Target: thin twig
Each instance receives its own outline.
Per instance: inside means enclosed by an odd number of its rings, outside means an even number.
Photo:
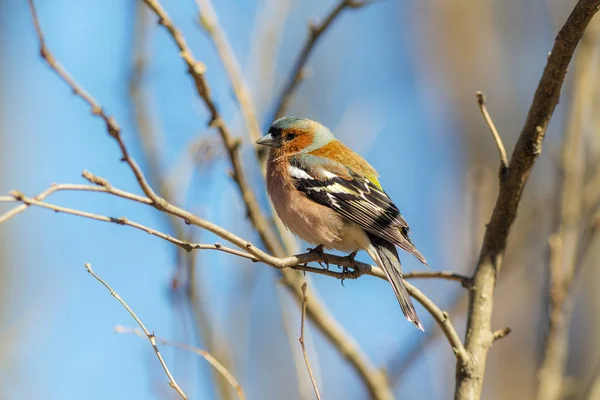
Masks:
[[[114,117],[108,115],[98,101],[97,101],[81,86],[55,58],[46,45],[44,37],[33,0],[28,0],[34,24],[40,47],[40,55],[47,63],[72,90],[74,94],[78,96],[88,104],[93,115],[102,119],[106,125],[106,129],[110,136],[116,140],[122,155],[122,161],[126,162],[133,172],[140,187],[149,199],[153,201],[159,209],[164,201],[155,193],[145,179],[141,170],[137,164],[130,156],[121,136],[121,129]]]
[[[156,341],[167,346],[176,348],[193,353],[203,358],[217,371],[224,377],[235,390],[240,400],[245,400],[245,396],[242,387],[229,370],[213,356],[208,352],[202,349],[182,343],[174,342],[154,335]],[[114,329],[116,333],[127,334],[132,334],[139,337],[144,337],[145,335],[141,329],[137,328],[130,328],[119,325],[116,325]]]
[[[492,134],[498,150],[500,158],[500,177],[502,178],[506,175],[508,168],[508,156],[501,138],[493,121],[487,109],[485,97],[484,93],[480,91],[477,91],[476,94],[477,99],[480,110],[489,129]]]
[[[294,91],[305,76],[305,66],[316,44],[320,38],[345,9],[349,8],[353,9],[357,9],[374,2],[365,0],[340,0],[336,6],[331,11],[320,23],[316,23],[309,22],[308,27],[308,34],[304,44],[294,63],[294,66],[289,76],[276,104],[274,116],[273,120],[283,117],[287,111]]]
[[[495,331],[492,333],[493,339],[494,342],[503,338],[509,335],[512,331],[513,330],[509,327],[506,327]]]
[[[209,125],[217,129],[225,147],[232,165],[232,177],[238,187],[245,206],[247,215],[269,252],[280,256],[285,253],[279,240],[271,228],[267,220],[262,213],[259,205],[253,192],[246,179],[239,155],[240,141],[232,136],[231,132],[218,111],[207,82],[204,77],[205,65],[195,59],[185,39],[178,28],[174,24],[167,13],[158,0],[142,0],[158,16],[158,23],[167,29],[180,52],[180,56],[185,62],[188,67],[188,72],[193,79],[198,94],[205,104],[210,114],[210,120]]]
[[[187,399],[187,397],[183,391],[178,385],[173,377],[164,361],[156,343],[156,338],[154,334],[149,332],[135,313],[121,297],[102,279],[93,271],[90,263],[86,263],[85,266],[88,272],[106,288],[114,298],[118,300],[135,320],[151,344],[156,355],[169,380],[169,386],[173,388],[179,395],[183,399]]]
[[[224,246],[220,243],[208,244],[192,243],[186,240],[179,239],[165,233],[132,221],[125,217],[115,218],[87,212],[53,204],[43,201],[49,194],[59,191],[87,191],[107,193],[145,204],[151,205],[151,200],[114,188],[104,178],[100,178],[84,170],[85,176],[96,182],[103,182],[104,186],[98,186],[67,184],[55,184],[45,191],[34,197],[28,197],[16,190],[11,192],[11,196],[0,196],[0,202],[19,202],[24,203],[0,216],[0,221],[6,221],[5,215],[13,216],[17,214],[16,210],[21,212],[27,207],[32,205],[60,212],[94,220],[128,226],[138,229],[174,244],[189,252],[195,250],[211,250],[223,252],[247,259],[254,262],[265,262],[272,267],[279,269],[290,269],[324,275],[340,279],[356,279],[363,275],[370,275],[387,281],[385,273],[377,266],[351,260],[347,257],[317,252],[309,252],[283,258],[271,257],[271,264],[261,257],[262,252],[255,254],[249,253],[246,247],[248,243],[244,240],[240,250]],[[443,279],[460,282],[465,287],[470,287],[470,278],[459,274],[445,271],[424,271],[404,274],[404,279]],[[308,266],[308,262],[319,262],[351,268],[355,266],[355,270],[346,272]],[[216,234],[227,232],[222,228],[206,221],[208,230]],[[175,206],[172,215],[179,218],[183,218]],[[224,239],[235,238],[230,232]],[[218,231],[213,231],[210,227],[217,227]],[[196,217],[200,221],[205,221]]]
[[[233,90],[238,101],[242,115],[243,115],[250,138],[253,144],[262,136],[256,113],[255,107],[247,85],[242,74],[239,63],[225,33],[221,27],[216,13],[210,0],[195,0],[199,10],[200,22],[202,27],[206,30],[214,45],[232,84]]]
[[[425,332],[425,335],[419,335],[419,340],[406,351],[403,344],[402,349],[403,351],[393,356],[393,358],[385,363],[385,367],[392,387],[397,387],[408,373],[413,370],[413,365],[419,358],[425,354],[427,347],[437,342],[439,336],[444,333],[442,330],[432,329]],[[455,297],[449,304],[450,304],[445,312],[449,315],[457,315],[465,312],[466,298],[466,293],[461,290]]]
[[[423,306],[431,315],[438,324],[445,335],[451,347],[456,358],[464,362],[468,362],[470,357],[465,348],[456,330],[450,320],[448,312],[442,310],[430,299],[414,286],[407,282],[404,283],[409,294]]]
[[[126,198],[138,202],[146,204],[150,204],[152,203],[148,198],[131,193],[125,192],[118,189],[99,186],[95,186],[76,184],[53,184],[50,188],[32,198],[34,200],[41,201],[53,193],[59,191],[86,191],[110,193],[116,196]],[[0,216],[0,224],[21,213],[26,210],[29,204],[24,203],[9,210]],[[16,196],[3,196],[0,200],[0,202],[9,202],[20,201],[14,197]],[[88,173],[85,170],[84,173]]]
[[[132,72],[129,83],[129,95],[132,105],[133,118],[147,167],[148,180],[157,188],[157,193],[169,203],[178,203],[174,183],[178,182],[182,183],[191,178],[191,174],[181,169],[169,179],[169,175],[164,172],[164,147],[160,142],[162,135],[153,119],[156,114],[151,108],[151,102],[143,85],[149,58],[149,42],[153,25],[151,19],[153,15],[146,5],[141,2],[136,2],[136,21],[131,49],[132,61]],[[188,250],[183,246],[183,251],[175,254],[177,270],[186,270],[187,283],[183,292],[189,305],[187,309],[191,311],[197,333],[207,350],[221,359],[224,363],[228,364],[229,357],[224,350],[231,347],[215,343],[224,337],[213,334],[212,330],[214,326],[205,310],[205,300],[196,280],[196,253],[182,252]],[[161,213],[168,223],[172,232],[186,244],[192,240],[192,233],[185,229],[184,221],[171,214]],[[216,388],[219,392],[219,398],[230,398],[230,386],[222,376],[215,372],[213,375]],[[191,157],[188,153],[197,151],[200,140],[196,139],[184,152],[183,158]],[[201,157],[205,162],[212,157]],[[194,153],[192,157],[198,157]]]
[[[302,304],[301,321],[301,332],[299,340],[301,346],[304,359],[314,390],[317,398],[319,400],[321,399],[319,391],[311,368],[309,363],[308,356],[305,345],[304,340],[304,328],[305,324],[306,308],[308,299],[306,293],[307,286],[306,281],[302,286],[303,300]]]
[[[470,357],[465,360],[460,358],[457,362],[455,400],[463,400],[480,398],[483,385],[487,356],[493,340],[491,329],[491,322],[496,284],[501,271],[507,240],[516,217],[518,208],[526,183],[537,158],[540,154],[547,127],[559,100],[562,85],[573,54],[589,22],[598,10],[600,4],[600,0],[580,0],[557,36],[528,113],[527,118],[512,155],[507,174],[500,183],[500,188],[494,209],[484,237],[473,281],[473,288],[470,292],[465,347]]]

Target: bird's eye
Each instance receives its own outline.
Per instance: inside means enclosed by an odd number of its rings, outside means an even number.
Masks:
[[[292,133],[291,133],[287,135],[286,139],[289,141],[293,140],[296,136],[296,134]]]

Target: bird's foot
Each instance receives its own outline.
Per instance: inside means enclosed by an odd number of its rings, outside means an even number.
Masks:
[[[344,285],[344,280],[347,275],[351,277],[355,277],[353,276],[358,272],[358,268],[355,261],[355,257],[357,253],[358,250],[355,250],[345,257],[349,260],[350,266],[350,267],[345,266],[341,266],[342,270],[342,276],[341,281],[343,287]],[[349,271],[349,268],[352,268],[353,272]]]
[[[351,265],[351,269],[352,268],[356,270],[358,269],[358,266],[356,264],[355,258],[358,251],[359,250],[355,250],[352,252],[347,256],[346,257],[349,261]]]
[[[329,270],[329,264],[326,258],[324,251],[324,246],[325,245],[321,244],[313,248],[306,249],[310,252],[315,252],[320,256],[322,261],[318,261],[319,265],[323,268]],[[323,262],[324,263],[326,264],[324,266]]]

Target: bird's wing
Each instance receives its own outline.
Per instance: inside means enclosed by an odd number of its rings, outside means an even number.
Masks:
[[[298,190],[306,194],[310,199],[335,210],[373,235],[386,240],[412,254],[425,264],[425,260],[409,239],[409,226],[387,194],[381,188],[375,176],[370,177],[364,176],[353,171],[341,164],[321,157],[310,156],[310,159],[292,158],[289,167],[289,171]]]

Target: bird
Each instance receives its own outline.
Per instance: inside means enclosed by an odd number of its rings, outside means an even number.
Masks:
[[[265,135],[258,140],[256,144],[270,147],[266,168],[266,181],[267,191],[277,215],[286,227],[304,241],[316,245],[316,250],[331,249],[349,253],[352,260],[357,251],[364,250],[384,272],[396,296],[404,316],[422,331],[423,327],[403,281],[402,268],[396,246],[416,257],[420,262],[427,266],[426,260],[409,239],[409,226],[397,207],[383,189],[378,179],[379,175],[367,161],[336,139],[331,130],[318,122],[305,118],[286,116],[273,122]]]

